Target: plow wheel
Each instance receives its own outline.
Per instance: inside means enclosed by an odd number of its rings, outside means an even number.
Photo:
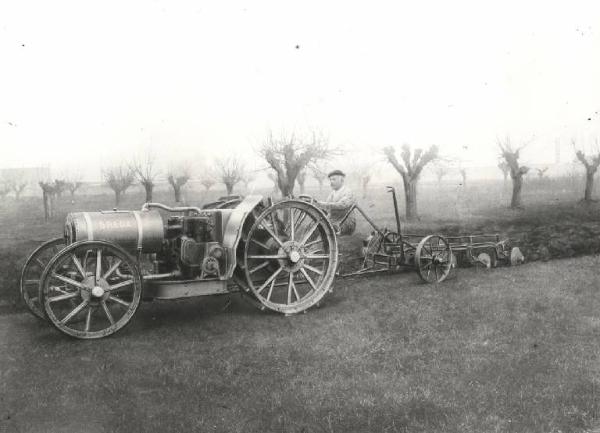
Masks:
[[[264,308],[284,314],[294,314],[305,310],[318,303],[329,290],[333,282],[338,259],[337,242],[333,227],[324,214],[316,207],[305,202],[294,200],[287,200],[269,207],[257,216],[246,237],[243,257],[244,287]]]
[[[114,333],[125,326],[136,311],[140,301],[142,289],[141,277],[135,261],[121,248],[111,243],[103,241],[81,241],[73,244],[64,249],[53,258],[47,266],[41,280],[39,297],[46,316],[53,325],[62,332],[73,337],[84,339],[92,339],[104,337]]]
[[[447,240],[441,236],[437,235],[431,235],[422,239],[418,245],[415,254],[415,263],[419,276],[427,283],[440,283],[447,277],[450,272],[452,265],[452,253],[451,248]]]
[[[45,316],[39,301],[39,289],[41,277],[46,266],[55,255],[65,247],[65,239],[61,237],[46,242],[33,251],[26,261],[21,272],[20,283],[20,294],[22,299],[30,312],[40,319],[45,320]]]

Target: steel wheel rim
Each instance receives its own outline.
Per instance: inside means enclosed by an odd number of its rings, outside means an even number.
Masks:
[[[422,280],[428,283],[439,283],[446,279],[450,272],[452,261],[452,251],[449,243],[444,237],[437,235],[431,235],[422,239],[418,246],[415,254],[416,260],[417,271]]]
[[[44,271],[39,295],[47,318],[60,331],[73,337],[84,339],[96,339],[110,335],[121,329],[128,323],[139,306],[142,288],[141,279],[136,263],[123,249],[111,243],[102,241],[82,241],[65,248],[53,258]]]
[[[334,278],[338,260],[337,249],[337,242],[333,228],[327,218],[318,208],[305,202],[296,200],[288,200],[276,204],[266,209],[257,217],[248,234],[244,252],[244,271],[249,292],[266,308],[282,313],[291,314],[305,310],[318,302],[329,290]]]
[[[39,319],[46,320],[45,313],[39,301],[39,289],[42,276],[46,266],[56,254],[64,248],[66,240],[62,237],[47,241],[34,250],[27,259],[22,269],[20,279],[20,294],[21,298],[27,307],[29,312]],[[50,258],[46,255],[50,253]]]

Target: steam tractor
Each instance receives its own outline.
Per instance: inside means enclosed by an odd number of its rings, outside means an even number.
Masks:
[[[21,278],[21,294],[30,310],[39,317],[50,321],[57,329],[70,336],[85,339],[101,338],[117,332],[130,321],[142,300],[183,298],[196,296],[220,294],[241,290],[261,308],[284,314],[299,313],[317,304],[330,289],[334,280],[338,257],[337,239],[331,223],[319,208],[302,200],[285,200],[275,204],[259,196],[227,197],[203,207],[170,207],[156,203],[146,203],[140,211],[124,211],[78,212],[69,214],[66,219],[64,236],[45,243],[32,253],[24,266]]]

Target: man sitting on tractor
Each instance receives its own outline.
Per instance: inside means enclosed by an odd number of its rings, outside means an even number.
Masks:
[[[326,211],[336,231],[340,235],[349,235],[353,234],[356,227],[356,221],[353,211],[346,218],[346,215],[350,209],[356,202],[356,200],[352,192],[344,185],[345,175],[341,170],[332,170],[328,175],[332,191],[325,201],[319,201],[318,205]]]

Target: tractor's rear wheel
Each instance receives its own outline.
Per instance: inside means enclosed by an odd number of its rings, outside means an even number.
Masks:
[[[20,296],[30,312],[36,317],[43,320],[47,319],[39,302],[39,290],[41,277],[46,266],[54,256],[64,248],[66,244],[64,237],[61,237],[47,241],[34,250],[27,259],[23,267],[20,278]]]
[[[330,289],[333,283],[338,260],[338,247],[333,227],[321,210],[311,204],[297,200],[286,200],[266,208],[260,213],[253,216],[253,222],[244,238],[244,247],[241,268],[243,272],[243,287],[259,304],[262,308],[286,314],[294,314],[305,310],[318,303]]]

